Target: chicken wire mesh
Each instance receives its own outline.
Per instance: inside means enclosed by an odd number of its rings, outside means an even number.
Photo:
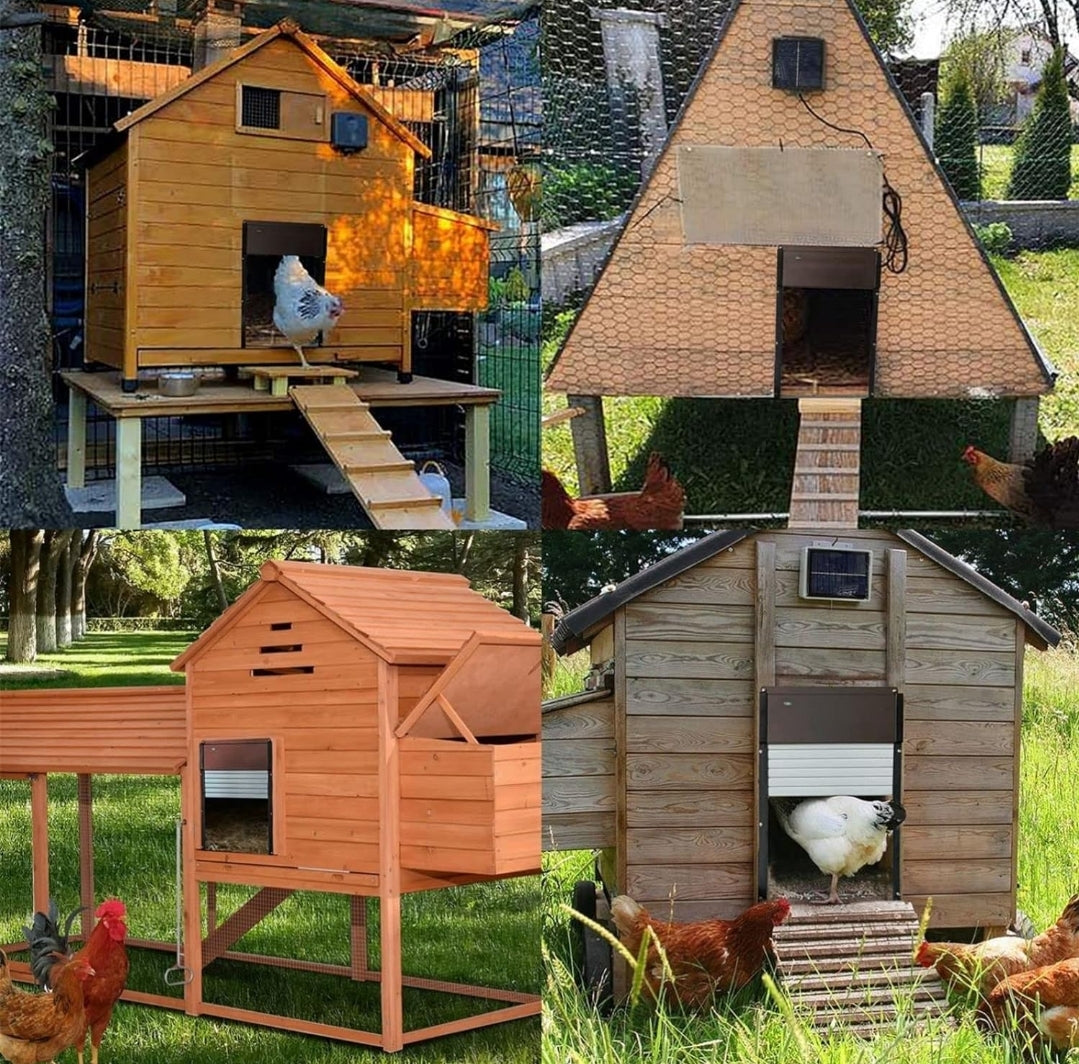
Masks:
[[[539,127],[533,54],[538,22],[530,5],[508,9],[492,23],[462,9],[439,20],[426,11],[384,8],[359,9],[323,0],[299,5],[270,0],[224,5],[208,0],[118,0],[105,10],[89,3],[49,9],[41,40],[47,83],[56,100],[51,136],[55,147],[48,238],[51,251],[46,282],[56,372],[84,365],[85,178],[80,160],[122,116],[185,79],[201,62],[210,61],[286,16],[293,17],[359,82],[369,87],[433,151],[430,160],[417,160],[414,195],[420,201],[496,219],[530,261],[538,261],[538,233],[519,235],[523,226],[507,192],[507,178],[521,153],[536,152]],[[490,350],[477,350],[472,314],[414,313],[415,373],[506,388],[506,397],[492,420],[492,465],[509,475],[530,476],[538,460],[538,382],[533,371],[537,349],[512,330],[499,339],[497,365],[489,364]],[[229,415],[145,419],[143,425],[143,465],[150,471],[189,471],[292,454],[297,438],[311,442],[292,415],[251,418]],[[463,411],[447,409],[395,416],[405,447],[415,454],[463,458]],[[87,477],[98,480],[115,476],[115,438],[113,421],[91,403],[87,415]],[[66,388],[57,375],[54,389],[59,409],[56,439],[61,468],[66,462]],[[214,7],[213,17],[199,22],[208,6]]]

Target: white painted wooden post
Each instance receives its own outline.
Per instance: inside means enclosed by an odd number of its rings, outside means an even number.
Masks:
[[[1039,396],[1017,398],[1013,408],[1010,427],[1009,450],[1009,461],[1020,464],[1033,456],[1037,441]]]
[[[86,435],[87,394],[69,384],[67,463],[67,486],[73,488],[81,488],[85,486]]]
[[[931,92],[923,92],[921,96],[921,126],[923,134],[931,150],[934,145],[935,103],[935,95]]]
[[[142,420],[138,418],[117,418],[116,423],[116,527],[120,529],[137,529],[141,523],[141,476]]]
[[[572,394],[567,396],[567,406],[581,408],[586,412],[571,421],[571,429],[580,495],[602,494],[611,491],[611,478],[602,397]]]
[[[466,407],[465,428],[465,518],[470,521],[484,521],[490,516],[490,406],[486,404],[471,404]]]

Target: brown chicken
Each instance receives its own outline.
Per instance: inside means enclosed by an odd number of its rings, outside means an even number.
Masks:
[[[972,945],[948,942],[921,942],[915,960],[923,967],[934,967],[945,982],[958,990],[973,986],[983,998],[1004,978],[1067,959],[1079,957],[1079,893],[1070,899],[1061,915],[1053,926],[1030,940],[1014,936],[994,937]]]
[[[1072,436],[1058,441],[1040,450],[1032,459],[1022,464],[1000,462],[972,446],[966,448],[961,458],[971,465],[975,482],[985,493],[1008,509],[1025,518],[1033,525],[1058,529],[1079,529],[1079,437]]]
[[[555,475],[546,469],[542,470],[542,528],[549,530],[627,530],[681,529],[684,503],[684,490],[659,454],[653,452],[649,458],[643,487],[638,493],[620,493],[577,499],[572,498]]]
[[[1034,1045],[1048,1044],[1060,1052],[1079,1046],[1079,958],[1071,958],[1054,964],[1013,975],[999,982],[990,993],[986,1002],[979,1011],[979,1018],[992,1028],[1006,1033],[1015,1030]]]
[[[75,959],[86,960],[95,972],[84,988],[85,1015],[74,1043],[77,1048],[79,1064],[83,1062],[86,1034],[91,1033],[91,1064],[98,1064],[99,1047],[115,1006],[125,986],[129,968],[125,944],[127,929],[125,919],[127,909],[121,900],[107,900],[99,905],[95,913],[97,921],[84,946],[75,955]],[[54,909],[50,906],[50,915],[36,913],[27,937],[31,950],[31,966],[35,977],[42,986],[50,985],[54,962],[63,954],[57,947],[66,948],[66,937],[61,934],[51,913]]]
[[[94,975],[94,970],[87,961],[80,959],[66,961],[56,971],[53,993],[31,994],[11,987],[7,956],[0,950],[0,1055],[11,1064],[43,1064],[54,1060],[59,1053],[76,1042],[84,1023],[83,991],[87,979]]]
[[[662,961],[653,943],[648,950],[644,980],[651,994],[658,998],[662,987],[669,997],[684,1007],[706,1008],[716,993],[738,989],[750,982],[761,970],[767,958],[773,957],[772,935],[774,928],[785,920],[790,911],[789,901],[783,898],[756,904],[732,921],[713,919],[690,923],[655,921],[642,906],[623,894],[611,902],[611,915],[624,945],[636,956],[639,952],[645,928],[651,927],[663,948],[674,977],[673,985],[666,979]]]

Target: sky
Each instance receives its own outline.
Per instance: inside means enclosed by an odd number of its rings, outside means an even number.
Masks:
[[[944,14],[947,8],[946,0],[913,0],[910,10],[915,22],[915,38],[911,53],[918,58],[933,58],[938,56],[952,33]],[[1079,43],[1074,34],[1064,34],[1070,38],[1071,51],[1079,51]]]

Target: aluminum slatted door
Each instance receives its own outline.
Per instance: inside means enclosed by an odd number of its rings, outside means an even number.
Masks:
[[[872,800],[890,796],[901,799],[902,695],[893,687],[767,687],[760,692],[760,742],[758,771],[760,775],[760,843],[758,853],[758,884],[762,898],[767,890],[769,799],[775,797],[821,797],[851,795]]]

